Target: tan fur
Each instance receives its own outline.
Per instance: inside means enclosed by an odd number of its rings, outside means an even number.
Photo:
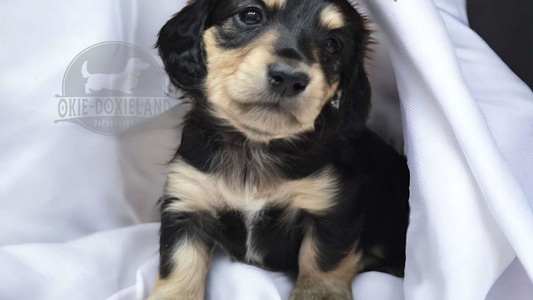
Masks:
[[[185,212],[190,211],[206,211],[216,215],[217,211],[231,208],[238,209],[254,214],[260,211],[265,205],[278,206],[288,206],[294,209],[302,209],[314,213],[324,212],[331,207],[338,188],[336,178],[330,170],[326,169],[311,176],[300,180],[284,180],[280,178],[273,177],[268,181],[264,181],[260,184],[229,182],[233,180],[222,175],[208,175],[180,160],[171,165],[166,190],[167,195],[176,197],[181,200],[170,204],[167,209],[173,211]]]
[[[279,9],[280,8],[285,4],[286,0],[263,0],[263,1],[267,7],[271,8],[275,8]]]
[[[295,99],[282,103],[283,107],[275,111],[263,108],[261,98],[270,96],[267,74],[267,66],[280,59],[274,54],[273,46],[278,38],[278,33],[274,31],[265,32],[243,48],[230,50],[219,48],[216,41],[216,27],[208,29],[203,36],[207,59],[208,75],[206,79],[206,87],[209,101],[213,104],[215,110],[214,115],[224,121],[228,122],[252,140],[263,142],[278,138],[286,138],[307,131],[313,130],[316,118],[327,101],[332,98],[338,87],[338,83],[329,84],[319,64],[308,65],[298,62],[292,62],[298,70],[308,73],[310,77],[310,81],[305,91]],[[248,109],[243,109],[244,104]]]
[[[343,15],[337,7],[336,5],[330,4],[321,11],[320,19],[323,26],[331,30],[340,28],[344,26],[345,24],[343,17]]]
[[[351,299],[351,282],[360,269],[362,265],[361,255],[356,252],[355,246],[339,264],[331,271],[325,272],[320,269],[317,263],[318,254],[317,253],[317,246],[313,230],[309,229],[301,245],[299,257],[299,273],[296,286],[291,295],[290,300],[297,300],[329,299],[340,300],[347,300]]]
[[[177,246],[172,258],[175,267],[169,277],[162,280],[158,276],[154,290],[148,300],[176,299],[183,300],[200,300],[204,299],[205,282],[210,261],[211,253],[202,243],[189,238],[183,238]]]

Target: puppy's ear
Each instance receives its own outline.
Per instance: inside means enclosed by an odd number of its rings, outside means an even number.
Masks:
[[[202,35],[205,29],[207,20],[212,7],[213,0],[197,0],[192,1],[164,25],[160,32],[156,47],[158,47],[160,55],[173,85],[190,92],[198,90],[201,83],[207,73],[202,42]]]
[[[369,81],[365,69],[365,59],[369,38],[370,32],[365,29],[363,35],[360,34],[354,38],[354,44],[352,50],[352,55],[350,59],[350,63],[346,64],[341,76],[340,89],[339,109],[342,120],[343,128],[347,132],[357,132],[364,128],[368,117],[371,105],[370,101],[371,95],[371,90]]]

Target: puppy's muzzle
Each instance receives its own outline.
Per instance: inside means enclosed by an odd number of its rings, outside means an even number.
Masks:
[[[296,96],[304,91],[307,87],[309,83],[310,79],[308,75],[304,72],[300,71],[294,67],[285,62],[276,62],[269,65],[268,68],[268,78],[270,87],[273,92],[278,94],[284,97],[292,97]]]

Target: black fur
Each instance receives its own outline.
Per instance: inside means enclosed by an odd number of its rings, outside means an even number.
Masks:
[[[408,221],[409,173],[405,159],[378,136],[365,126],[370,106],[370,87],[363,64],[368,37],[363,18],[344,0],[321,0],[287,1],[288,13],[275,19],[286,28],[287,38],[278,42],[279,55],[312,61],[308,45],[315,45],[320,42],[310,37],[322,38],[328,34],[316,22],[306,17],[309,12],[323,7],[330,2],[339,6],[346,18],[347,26],[334,33],[342,40],[344,47],[338,58],[321,53],[321,62],[325,75],[332,81],[339,79],[340,108],[336,109],[328,102],[317,118],[314,131],[301,134],[299,138],[291,141],[280,139],[265,143],[250,142],[243,134],[213,117],[202,84],[207,72],[201,34],[208,27],[219,24],[234,14],[237,7],[248,5],[262,5],[260,1],[214,0],[196,0],[170,20],[161,31],[158,44],[166,69],[175,85],[181,88],[193,98],[194,107],[186,118],[181,147],[175,155],[200,171],[210,174],[222,174],[226,168],[232,172],[237,168],[243,175],[243,183],[251,177],[261,177],[256,173],[272,171],[254,165],[252,152],[261,151],[276,160],[272,167],[286,179],[299,179],[307,177],[328,166],[332,167],[340,178],[341,192],[337,195],[335,207],[324,213],[315,215],[301,210],[288,222],[282,217],[289,212],[286,207],[270,207],[261,212],[261,219],[253,228],[257,249],[264,257],[262,267],[278,271],[298,273],[298,254],[306,226],[313,226],[316,232],[320,254],[318,264],[323,271],[332,270],[351,249],[356,241],[363,255],[367,270],[378,270],[402,276],[405,259],[405,238]],[[161,278],[167,277],[171,268],[170,256],[171,248],[184,234],[197,235],[209,248],[216,242],[236,259],[243,260],[246,249],[246,230],[242,214],[236,210],[222,211],[215,217],[201,213],[163,213],[161,236]],[[246,44],[257,35],[257,31],[226,32],[217,37],[222,47],[235,48]],[[227,152],[238,158],[231,166],[222,166],[217,163]],[[163,202],[163,210],[173,201],[180,201],[170,197]],[[381,254],[377,254],[376,247],[381,248]],[[268,14],[275,15],[277,11],[268,11]]]
[[[214,244],[216,236],[220,227],[219,220],[206,213],[201,212],[189,213],[179,213],[162,211],[162,220],[160,244],[160,274],[161,278],[165,278],[169,276],[172,271],[173,267],[171,259],[172,253],[176,246],[179,240],[186,237],[195,239],[199,243],[203,243],[206,248],[212,248]],[[171,202],[177,199],[167,198],[162,205],[165,207]]]
[[[190,92],[197,91],[207,73],[202,46],[200,37],[204,30],[204,27],[215,0],[199,0],[186,7],[165,24],[160,32],[158,41],[156,45],[159,49],[160,55],[165,65],[167,71],[173,84]]]

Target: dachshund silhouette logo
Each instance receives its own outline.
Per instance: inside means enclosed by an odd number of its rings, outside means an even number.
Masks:
[[[61,94],[56,94],[58,118],[53,122],[58,123],[74,123],[99,134],[110,135],[117,135],[140,123],[164,113],[179,102],[179,95],[171,95],[167,78],[161,68],[160,63],[152,54],[137,46],[122,42],[103,42],[89,47],[80,52],[69,64],[63,78],[62,90]]]
[[[144,62],[138,58],[130,58],[122,72],[114,74],[103,74],[95,73],[93,74],[88,71],[88,61],[85,61],[82,66],[81,73],[83,77],[86,81],[85,86],[85,94],[91,94],[96,91],[100,91],[105,89],[109,90],[120,91],[126,94],[132,94],[134,89],[138,86],[140,73],[150,67],[150,64]]]

